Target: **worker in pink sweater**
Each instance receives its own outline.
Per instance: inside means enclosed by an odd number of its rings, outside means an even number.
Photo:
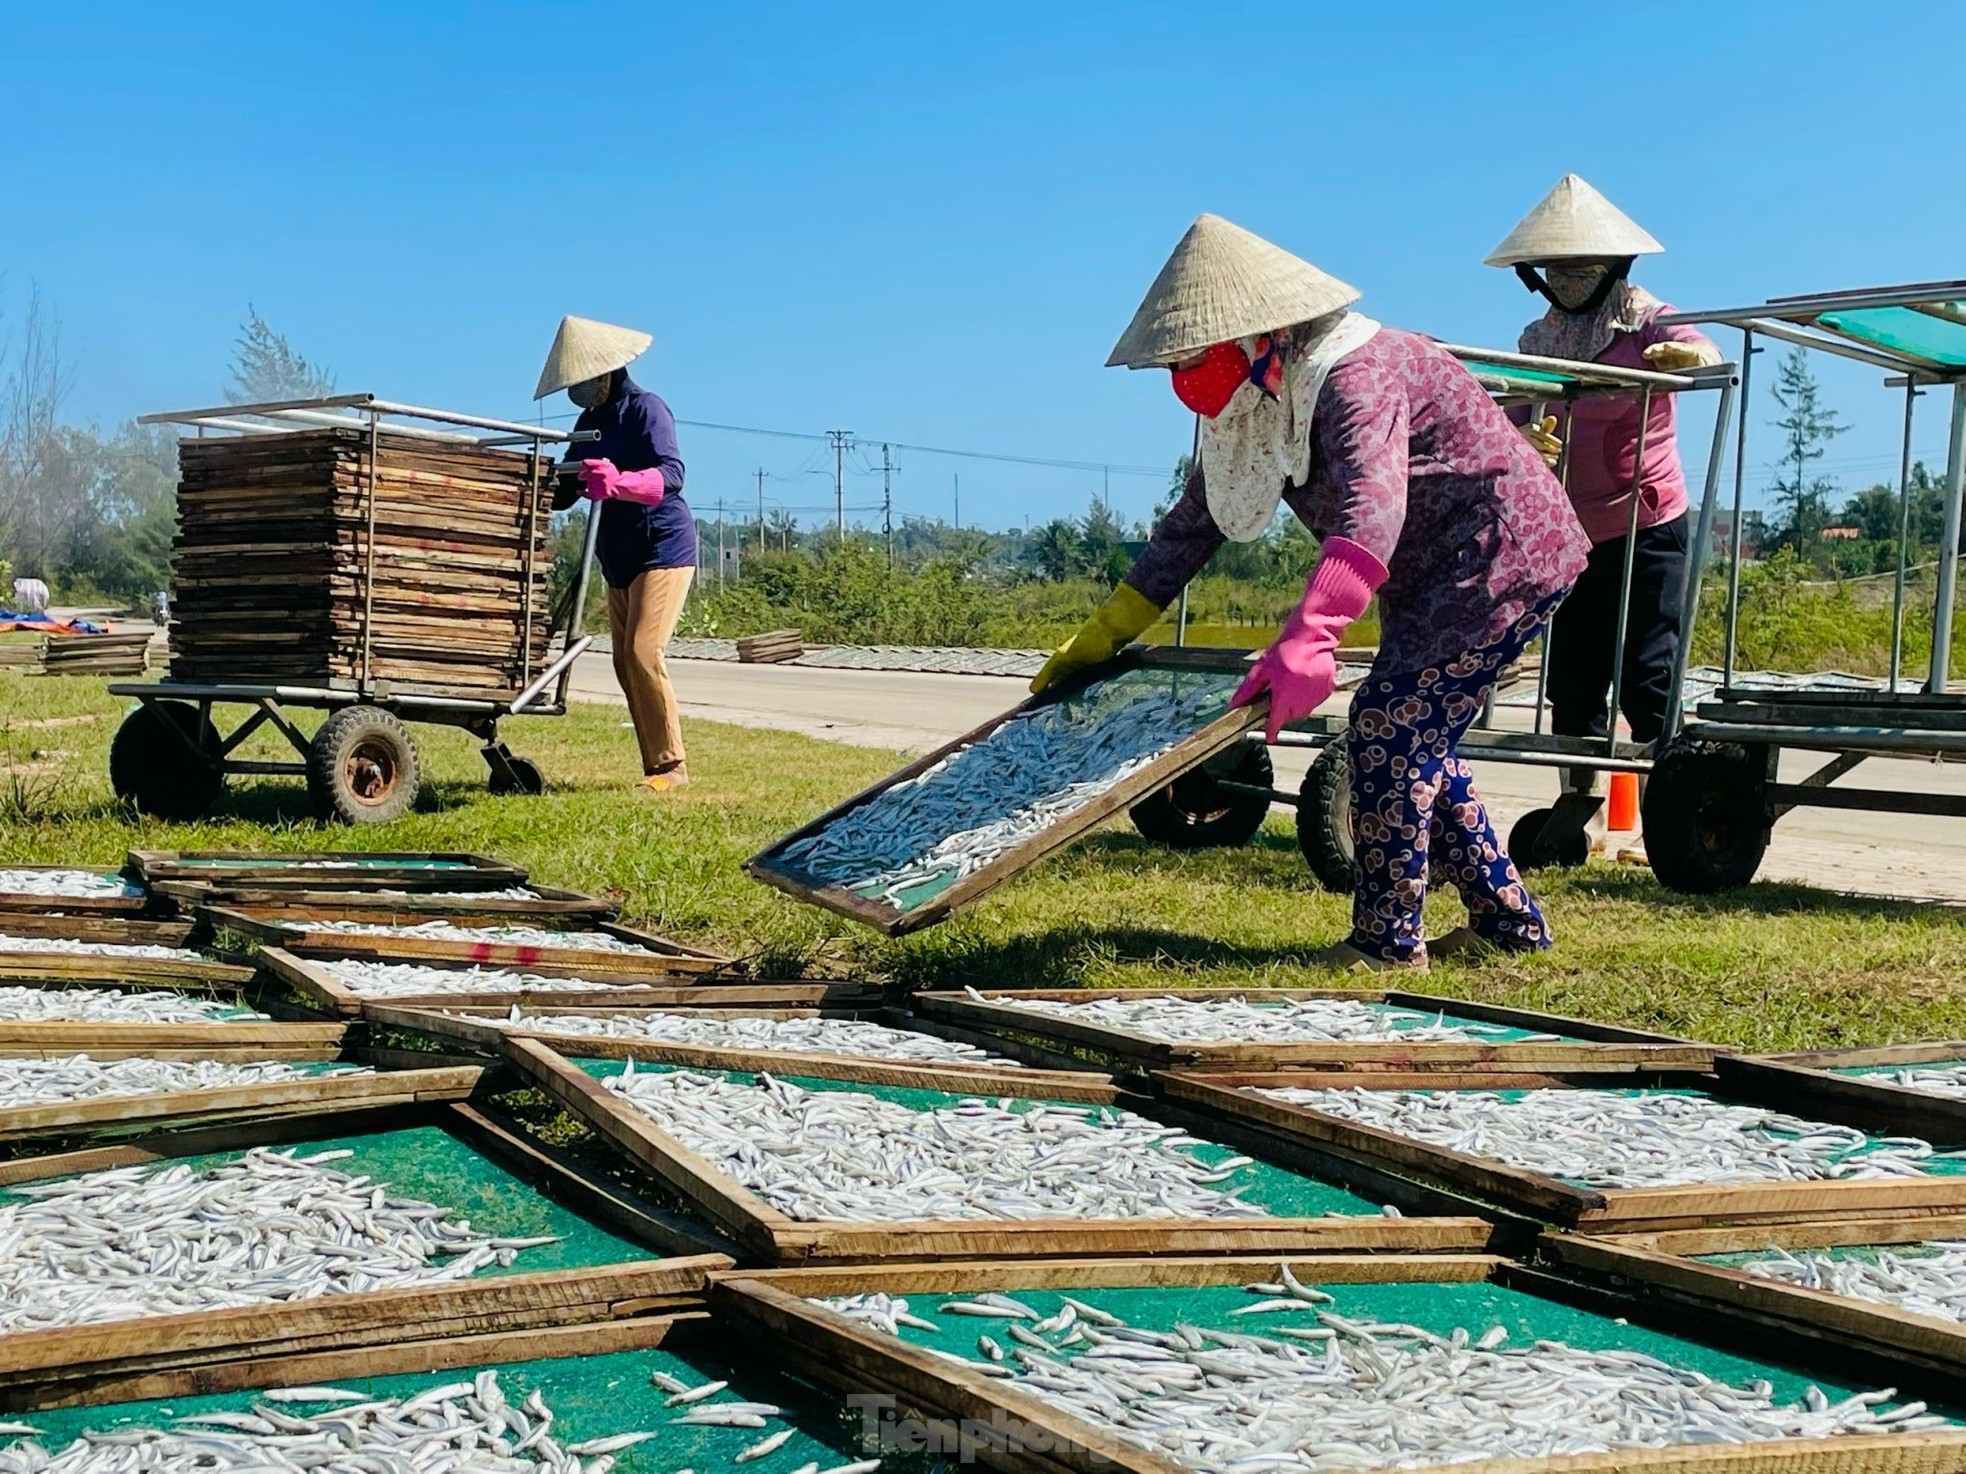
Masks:
[[[1662,733],[1677,653],[1689,548],[1687,488],[1675,436],[1675,395],[1652,395],[1640,467],[1641,399],[1637,393],[1577,400],[1568,433],[1567,489],[1591,544],[1587,567],[1553,620],[1548,646],[1548,690],[1554,732],[1560,736],[1605,738],[1616,715],[1607,709],[1627,542],[1633,562],[1619,701],[1635,742],[1653,744]],[[1549,307],[1519,335],[1522,353],[1675,373],[1721,362],[1718,347],[1691,326],[1658,324],[1671,308],[1628,279],[1635,258],[1664,248],[1581,177],[1569,173],[1524,217],[1487,259],[1489,265],[1510,267]],[[1524,428],[1553,465],[1560,450],[1552,418]],[[1593,792],[1597,774],[1572,768],[1564,781],[1574,791]],[[1592,824],[1593,848],[1602,847],[1602,813]]]

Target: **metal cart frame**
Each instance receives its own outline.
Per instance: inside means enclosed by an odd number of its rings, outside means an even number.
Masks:
[[[545,447],[594,437],[381,399],[362,393],[142,415],[138,423],[179,425],[206,434],[277,435],[324,428],[351,428],[367,435],[362,583],[363,602],[360,675],[316,686],[245,681],[173,681],[110,684],[109,693],[139,701],[117,739],[149,711],[134,758],[166,770],[147,806],[167,818],[195,819],[211,806],[228,775],[306,778],[318,814],[375,823],[396,816],[415,798],[416,762],[400,723],[417,722],[461,728],[480,739],[493,792],[541,792],[544,780],[536,764],[512,752],[498,735],[498,723],[507,716],[564,716],[573,666],[594,641],[580,632],[600,519],[589,516],[581,568],[569,596],[547,613],[549,663],[534,673],[530,633],[540,612],[532,592],[532,558],[543,480],[553,474]],[[465,697],[371,677],[377,467],[380,436],[393,435],[486,447],[529,447],[522,688],[508,695]],[[338,713],[382,713],[376,744],[324,755],[323,742]],[[247,760],[233,754],[262,727],[272,727],[296,751],[296,760]],[[211,716],[219,703],[252,708],[232,731],[219,735]],[[321,709],[330,719],[310,738],[289,719],[289,709]],[[112,745],[112,777],[118,762]],[[407,795],[397,784],[407,776]]]
[[[1568,451],[1575,407],[1582,399],[1638,395],[1641,415],[1609,697],[1609,734],[1603,738],[1559,736],[1546,730],[1547,631],[1536,679],[1536,703],[1530,732],[1507,731],[1494,726],[1496,691],[1457,751],[1466,758],[1537,766],[1645,774],[1681,723],[1680,699],[1701,592],[1699,577],[1688,577],[1681,608],[1682,637],[1675,660],[1673,689],[1660,742],[1643,746],[1617,737],[1630,592],[1634,568],[1639,479],[1653,395],[1708,391],[1717,394],[1712,440],[1689,567],[1700,568],[1710,538],[1742,374],[1734,363],[1674,374],[1455,345],[1443,345],[1464,364],[1500,406],[1557,415],[1565,448],[1556,471],[1568,486]],[[1190,847],[1247,842],[1274,803],[1295,809],[1298,841],[1315,875],[1329,890],[1350,891],[1353,871],[1345,716],[1319,716],[1287,728],[1277,744],[1319,752],[1298,794],[1276,789],[1268,752],[1259,744],[1247,744],[1217,756],[1136,807],[1133,822],[1148,838]],[[1509,852],[1524,869],[1558,863],[1581,863],[1589,853],[1586,827],[1605,800],[1595,794],[1565,791],[1552,806],[1523,816],[1510,835]]]
[[[1759,337],[1834,355],[1885,371],[1885,386],[1904,392],[1899,483],[1899,528],[1888,682],[1880,692],[1809,690],[1775,692],[1737,685],[1741,526],[1749,412],[1743,395],[1735,445],[1734,555],[1730,562],[1722,686],[1662,749],[1643,815],[1648,852],[1660,881],[1679,891],[1708,892],[1748,882],[1758,867],[1776,821],[1799,806],[1966,817],[1966,797],[1831,786],[1872,756],[1914,756],[1941,760],[1966,758],[1966,694],[1949,690],[1950,645],[1955,615],[1966,459],[1966,280],[1829,292],[1773,299],[1755,306],[1676,313],[1660,321],[1736,326],[1742,333],[1742,382],[1747,383]],[[1911,449],[1917,401],[1922,392],[1950,385],[1950,422],[1934,609],[1933,645],[1922,691],[1902,692],[1904,626],[1911,545]],[[1826,754],[1829,760],[1800,782],[1782,783],[1777,767],[1784,748]],[[1710,516],[1694,553],[1705,561]]]

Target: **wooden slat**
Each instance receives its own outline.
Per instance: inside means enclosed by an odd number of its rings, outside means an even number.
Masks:
[[[346,1024],[286,1023],[251,1020],[172,1024],[0,1020],[0,1057],[64,1058],[83,1052],[100,1061],[139,1056],[169,1059],[242,1059],[280,1061],[324,1060],[334,1058],[344,1042]]]
[[[527,884],[529,877],[524,867],[469,852],[394,852],[300,851],[275,853],[219,850],[172,850],[134,849],[127,854],[127,871],[147,881],[169,879],[214,882],[222,879],[241,880],[258,887],[288,887],[316,889],[329,880],[336,889],[456,890],[479,886],[494,888]],[[361,859],[361,867],[327,870],[299,868],[310,862],[344,861]],[[281,862],[277,868],[264,863],[270,860]],[[446,868],[427,868],[438,861]]]

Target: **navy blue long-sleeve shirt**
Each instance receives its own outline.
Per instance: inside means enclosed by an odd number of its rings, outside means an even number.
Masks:
[[[621,499],[602,502],[597,551],[604,578],[611,587],[626,588],[641,572],[656,568],[694,567],[698,556],[695,520],[683,497],[685,467],[680,457],[673,414],[660,396],[637,385],[624,371],[609,401],[580,413],[574,431],[597,431],[599,440],[578,442],[569,448],[569,459],[607,459],[623,472],[660,468],[665,484],[665,498],[654,507]]]

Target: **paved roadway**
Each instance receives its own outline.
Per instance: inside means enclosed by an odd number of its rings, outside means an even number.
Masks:
[[[854,671],[677,660],[671,664],[685,717],[802,732],[815,737],[902,752],[937,745],[1015,704],[1022,694],[1021,682],[1002,677]],[[1840,891],[1966,904],[1966,822],[1923,816],[1810,809],[1794,811],[1778,823],[1760,878],[1800,881]],[[1553,769],[1489,762],[1477,764],[1477,781],[1504,832],[1519,814],[1553,800],[1557,781]],[[1966,765],[1941,765],[1918,761],[1872,760],[1845,783],[1917,793],[1966,793]],[[606,655],[588,655],[578,664],[572,693],[577,700],[621,701]],[[1278,787],[1295,791],[1309,758],[1301,749],[1277,751]],[[1815,764],[1811,754],[1784,759],[1784,778],[1801,777]],[[1343,710],[1342,695],[1327,710]]]

